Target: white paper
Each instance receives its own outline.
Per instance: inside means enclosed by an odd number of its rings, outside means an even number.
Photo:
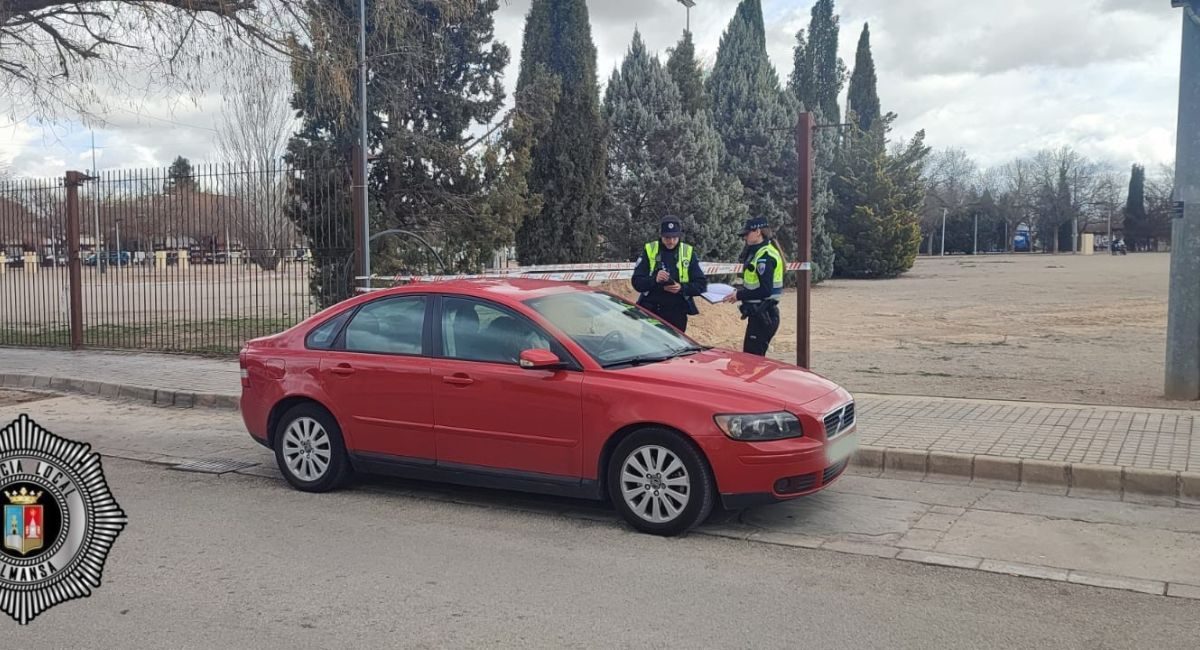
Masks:
[[[730,295],[736,292],[736,288],[728,284],[716,283],[710,283],[708,286],[708,291],[701,296],[711,303],[718,303]]]

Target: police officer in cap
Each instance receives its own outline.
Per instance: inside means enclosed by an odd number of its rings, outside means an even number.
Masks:
[[[747,245],[744,254],[743,287],[727,297],[724,302],[741,302],[740,309],[743,319],[748,320],[743,346],[744,352],[761,356],[765,356],[771,341],[781,324],[778,303],[782,295],[785,266],[782,253],[772,240],[772,233],[766,220],[758,216],[747,220],[739,234]]]
[[[632,285],[640,294],[637,304],[652,312],[681,331],[686,331],[688,316],[699,314],[694,298],[707,290],[708,282],[701,268],[692,246],[681,242],[683,228],[679,218],[667,215],[660,223],[660,239],[646,243],[634,269]]]

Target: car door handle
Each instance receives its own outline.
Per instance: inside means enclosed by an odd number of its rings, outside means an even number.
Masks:
[[[331,373],[339,375],[350,375],[354,373],[355,369],[351,366],[347,364],[340,364],[329,369]]]
[[[459,386],[467,386],[473,384],[475,380],[465,375],[451,375],[442,377],[443,382],[449,384]]]

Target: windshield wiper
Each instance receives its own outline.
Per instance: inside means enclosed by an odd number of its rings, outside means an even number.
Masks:
[[[665,354],[645,355],[640,355],[625,359],[604,364],[602,367],[606,369],[621,366],[634,366],[665,361],[675,357],[678,353],[673,352]]]
[[[703,346],[688,346],[682,348],[672,349],[663,354],[652,354],[638,355],[631,358],[605,364],[601,367],[606,368],[629,365],[634,366],[665,361],[674,358],[697,353],[711,348]]]

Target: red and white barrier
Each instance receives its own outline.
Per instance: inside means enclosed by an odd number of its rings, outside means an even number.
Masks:
[[[508,279],[532,279],[571,282],[611,281],[631,278],[635,267],[634,263],[599,263],[586,264],[542,265],[499,270],[478,274],[457,274],[435,275],[357,276],[355,280],[390,281],[394,284],[479,279],[503,280]],[[701,263],[701,268],[706,275],[727,275],[740,273],[744,267],[742,263]],[[786,264],[786,271],[811,270],[811,263],[794,262]],[[359,287],[358,292],[376,291],[388,287]]]

